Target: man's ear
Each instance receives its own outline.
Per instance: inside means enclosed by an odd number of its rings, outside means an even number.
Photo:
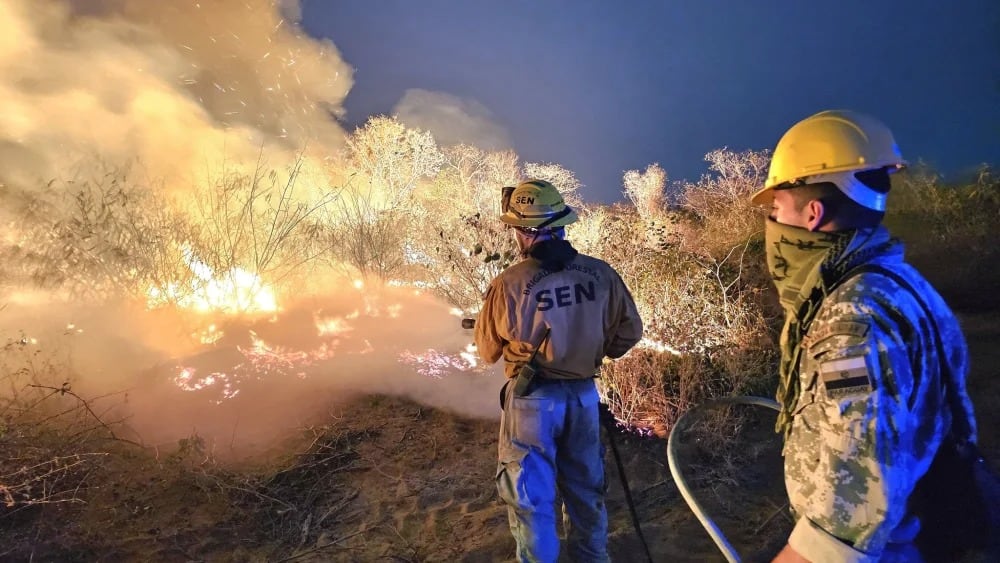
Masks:
[[[818,199],[813,199],[808,202],[805,209],[806,215],[806,226],[809,231],[817,231],[824,222],[825,207],[822,201]]]

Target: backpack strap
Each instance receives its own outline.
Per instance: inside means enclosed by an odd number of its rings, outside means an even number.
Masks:
[[[946,399],[952,415],[951,433],[959,444],[968,442],[972,430],[968,427],[965,409],[960,400],[957,385],[950,366],[946,359],[947,354],[935,316],[919,292],[904,276],[883,265],[868,263],[859,266],[851,270],[839,281],[838,286],[853,277],[865,273],[873,273],[890,279],[913,297],[925,314],[933,334],[939,362],[941,383],[945,390]],[[956,425],[960,426],[961,432],[956,432]]]

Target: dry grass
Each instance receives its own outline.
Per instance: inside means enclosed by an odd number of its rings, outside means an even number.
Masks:
[[[1000,287],[1000,269],[995,266],[1000,257],[1000,247],[993,241],[997,218],[1000,214],[1000,180],[989,166],[983,166],[976,177],[953,185],[944,184],[938,175],[924,165],[919,164],[895,177],[885,222],[892,232],[906,243],[908,260],[921,270],[953,307],[970,310],[995,309],[1000,306],[1000,291],[969,291],[970,284],[985,288]]]

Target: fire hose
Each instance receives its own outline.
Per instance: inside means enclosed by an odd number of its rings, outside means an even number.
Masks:
[[[667,453],[669,469],[675,483],[686,502],[727,560],[731,563],[738,563],[740,559],[738,554],[719,528],[709,517],[703,507],[695,498],[681,473],[677,459],[677,442],[675,438],[684,427],[685,420],[694,413],[722,405],[740,404],[745,405],[755,405],[770,408],[776,411],[780,408],[776,401],[760,397],[746,396],[734,396],[714,399],[697,406],[689,410],[677,420],[668,438]]]

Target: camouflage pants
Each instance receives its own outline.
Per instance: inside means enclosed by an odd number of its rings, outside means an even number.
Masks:
[[[508,385],[499,438],[499,460],[496,481],[500,497],[507,504],[510,527],[517,544],[518,561],[556,562],[559,554],[559,539],[557,535],[555,504],[557,487],[563,498],[568,523],[567,540],[569,557],[576,562],[609,562],[607,554],[607,516],[604,501],[603,447],[601,443],[597,404],[599,400],[593,379],[566,381],[541,380],[526,397],[513,396],[513,385]]]

